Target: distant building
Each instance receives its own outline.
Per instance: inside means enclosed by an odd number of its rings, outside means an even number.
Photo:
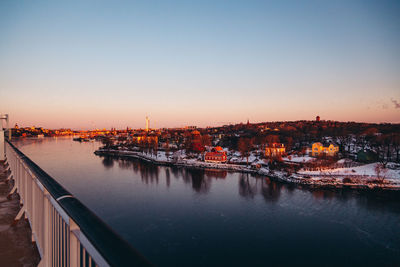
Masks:
[[[280,143],[273,143],[271,144],[266,146],[265,151],[265,156],[267,157],[271,157],[280,156],[284,154],[285,152],[285,148],[284,144]]]
[[[315,157],[318,156],[322,155],[333,156],[337,155],[338,151],[339,153],[339,148],[337,145],[331,144],[325,146],[321,143],[319,142],[317,142],[312,144],[311,152],[311,156]]]
[[[191,132],[192,137],[193,141],[197,141],[200,142],[201,138],[201,133],[197,130],[195,130]]]
[[[195,126],[185,126],[184,129],[189,130],[194,130],[198,128]]]
[[[146,128],[145,129],[147,133],[149,130],[150,125],[150,121],[148,117],[146,115]]]
[[[227,161],[227,157],[226,152],[222,149],[223,148],[218,146],[218,147],[213,148],[211,152],[206,152],[204,160],[206,161],[204,162],[209,162],[220,163],[225,162]]]
[[[316,116],[316,122],[320,122],[320,116]]]
[[[158,136],[156,134],[152,134],[136,133],[131,136],[132,141],[137,143],[138,144],[142,142],[150,143],[153,142],[158,143]]]

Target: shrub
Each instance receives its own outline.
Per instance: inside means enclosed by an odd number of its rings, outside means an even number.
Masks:
[[[344,177],[346,178],[343,178],[343,183],[352,183],[352,179],[348,177]]]

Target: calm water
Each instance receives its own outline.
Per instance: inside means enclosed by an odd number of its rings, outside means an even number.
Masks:
[[[17,141],[17,145],[28,156],[83,202],[154,264],[162,266],[204,266],[305,265],[400,265],[400,196],[388,197],[351,191],[313,190],[272,182],[267,178],[223,171],[197,170],[156,166],[136,160],[125,160],[99,157],[93,154],[100,143],[77,143],[68,138],[46,138],[42,139]]]

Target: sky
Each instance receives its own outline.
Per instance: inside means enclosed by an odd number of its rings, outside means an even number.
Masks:
[[[12,125],[81,129],[118,127],[144,128],[145,117],[149,115],[151,127],[214,126],[232,123],[295,120],[312,120],[318,115],[327,120],[400,123],[400,1],[377,0],[299,1],[150,1],[27,1],[1,0],[0,5],[0,113],[9,113]]]

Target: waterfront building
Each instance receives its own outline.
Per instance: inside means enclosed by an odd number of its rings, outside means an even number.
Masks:
[[[311,152],[311,156],[315,157],[318,156],[322,155],[331,156],[336,156],[339,151],[339,147],[338,146],[331,143],[331,144],[325,146],[321,143],[319,142],[317,142],[312,144]]]
[[[284,144],[280,143],[271,143],[273,144],[268,144],[265,149],[265,156],[267,157],[271,157],[282,156],[285,152],[285,148]]]
[[[220,146],[216,146],[218,147],[213,148],[211,152],[206,152],[204,159],[206,163],[207,162],[220,163],[228,161],[227,160],[227,156],[225,151]]]
[[[158,137],[156,134],[150,133],[151,134],[143,133],[136,133],[131,136],[132,141],[138,144],[142,142],[149,143],[154,142],[158,144]]]

